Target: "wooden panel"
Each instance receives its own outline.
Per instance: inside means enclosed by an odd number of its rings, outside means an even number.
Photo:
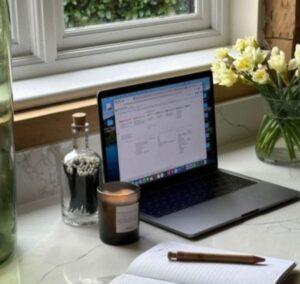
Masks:
[[[70,116],[75,112],[86,112],[88,121],[90,122],[91,132],[95,132],[98,131],[98,116],[96,99],[85,99],[85,100],[57,105],[19,113],[15,113],[15,139],[16,149],[19,150],[41,145],[46,144],[55,143],[59,141],[71,138],[72,135],[70,126],[72,121]]]
[[[294,40],[294,44],[299,43],[300,45],[300,1],[298,1],[300,0],[296,1],[296,13],[295,18],[296,20],[295,25]]]
[[[15,114],[15,135],[16,149],[19,150],[46,144],[55,143],[72,137],[70,127],[72,113],[80,111],[87,113],[87,118],[90,123],[92,133],[99,131],[98,113],[97,106],[97,102],[95,98],[91,98],[72,102],[64,103],[47,107],[21,112]],[[245,85],[237,84],[235,87],[229,88],[219,86],[215,86],[215,102],[221,102],[233,99],[239,97],[247,96],[258,92],[256,90]]]
[[[218,85],[215,85],[214,87],[215,103],[219,103],[239,98],[245,97],[251,95],[256,94],[259,92],[254,88],[249,86],[241,83],[238,83],[234,85],[234,86],[230,88]]]
[[[271,49],[272,47],[277,46],[282,50],[285,52],[287,60],[293,57],[294,48],[294,44],[293,41],[286,39],[273,38],[268,40],[269,44],[268,49]]]
[[[296,0],[264,0],[265,14],[264,38],[267,45],[269,49],[274,46],[277,46],[285,52],[288,58],[291,58],[295,47],[295,43],[299,42],[299,15],[300,17],[299,9],[300,3]]]
[[[278,38],[293,39],[295,22],[295,16],[296,0],[265,0],[266,25],[265,28],[265,36],[268,38]]]

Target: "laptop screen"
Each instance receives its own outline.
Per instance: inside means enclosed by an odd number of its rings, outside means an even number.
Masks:
[[[105,172],[106,181],[118,180],[131,182],[139,185],[188,171],[192,169],[215,163],[214,129],[212,87],[211,78],[209,74],[204,77],[189,79],[182,81],[159,85],[154,87],[143,87],[132,91],[105,96],[100,99],[102,127],[102,137]]]

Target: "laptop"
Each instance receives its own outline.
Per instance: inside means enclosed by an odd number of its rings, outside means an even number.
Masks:
[[[236,221],[252,216],[270,208],[298,198],[298,192],[276,185],[227,172],[218,168],[218,164],[212,74],[208,71],[133,86],[102,91],[98,95],[98,100],[104,172],[104,178],[106,182],[121,180],[139,185],[141,189],[141,197],[140,208],[142,220],[187,238],[193,238]]]

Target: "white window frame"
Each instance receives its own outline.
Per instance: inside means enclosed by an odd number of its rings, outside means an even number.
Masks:
[[[154,57],[179,53],[208,48],[228,44],[229,40],[228,30],[229,22],[229,0],[197,0],[196,10],[194,14],[160,18],[114,23],[75,29],[69,29],[65,30],[63,20],[63,8],[62,0],[9,0],[14,3],[11,8],[13,23],[13,37],[17,39],[17,35],[22,35],[23,40],[15,40],[18,45],[13,52],[13,71],[14,79],[21,79],[66,72],[120,63]],[[22,21],[16,21],[16,9],[13,5],[22,7],[21,12]]]
[[[208,29],[210,25],[210,15],[203,11],[209,11],[210,7],[210,2],[206,0],[195,0],[195,12],[190,14],[177,15],[162,17],[134,20],[91,26],[80,28],[64,29],[63,12],[63,5],[61,4],[57,12],[61,20],[58,30],[59,31],[58,38],[59,43],[58,46],[60,50],[78,48],[86,46],[91,46],[108,44],[117,42],[119,44],[125,41],[162,36],[190,32],[199,30]],[[98,34],[102,36],[100,37],[94,36]]]
[[[30,38],[28,37],[29,31],[29,23],[27,7],[27,0],[23,1],[15,0],[9,0],[10,8],[11,30],[11,37],[12,51],[13,55],[18,56],[22,56],[22,55],[30,53]]]

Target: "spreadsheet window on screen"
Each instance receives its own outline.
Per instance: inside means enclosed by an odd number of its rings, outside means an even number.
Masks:
[[[156,87],[102,99],[102,118],[104,122],[105,148],[108,164],[108,175],[111,175],[110,180],[121,180],[141,184],[183,172],[193,168],[205,165],[209,162],[208,152],[211,145],[210,140],[209,107],[207,102],[210,89],[210,78],[204,78],[188,80],[186,82],[171,84],[160,87]]]

